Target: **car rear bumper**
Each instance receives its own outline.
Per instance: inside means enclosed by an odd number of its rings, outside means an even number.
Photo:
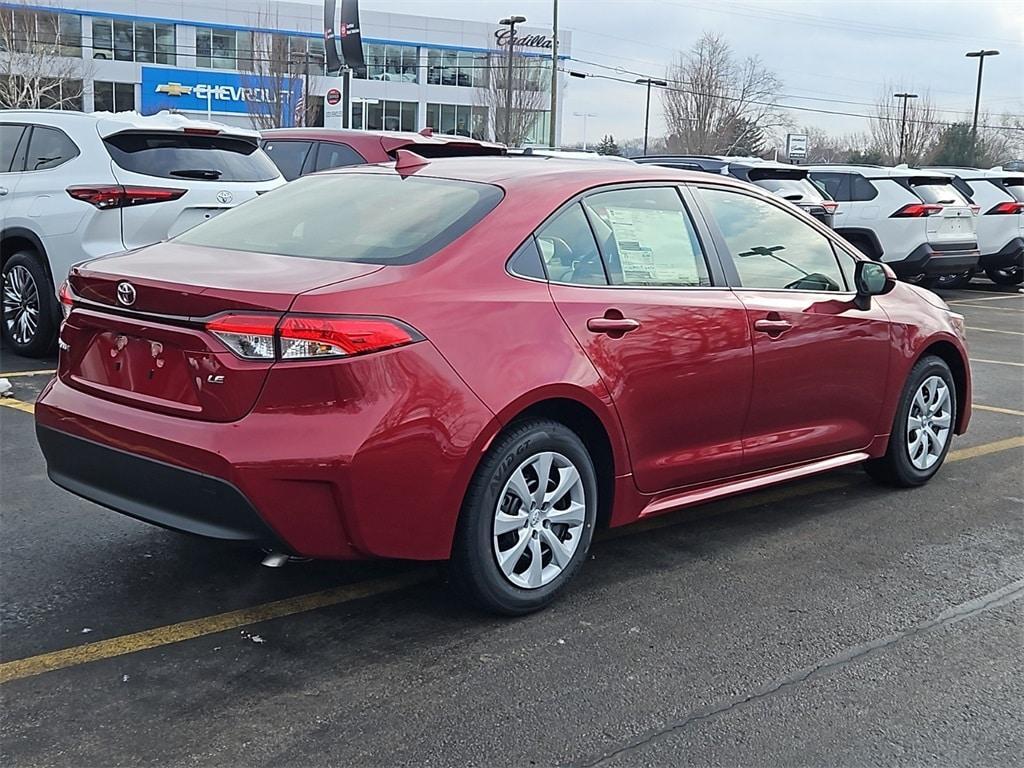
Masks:
[[[914,249],[906,259],[889,264],[900,277],[911,277],[924,274],[931,276],[957,274],[975,269],[978,265],[980,252],[975,245],[956,244],[923,244]]]
[[[981,255],[978,266],[982,269],[1003,269],[1011,267],[1024,267],[1024,238],[1018,237],[1012,240],[996,253]]]
[[[286,549],[285,545],[241,492],[223,479],[119,450],[38,424],[37,437],[47,463],[48,475],[53,482],[69,491],[108,508],[161,527],[223,540],[248,542],[277,549]]]

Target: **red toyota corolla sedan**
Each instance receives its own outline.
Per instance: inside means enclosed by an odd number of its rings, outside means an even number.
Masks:
[[[402,151],[395,166],[363,166],[305,177],[161,244],[77,266],[64,289],[59,371],[36,405],[38,438],[54,482],[99,504],[160,526],[316,558],[401,558],[451,561],[452,582],[486,608],[512,615],[547,604],[581,568],[596,527],[621,525],[685,506],[860,462],[874,477],[900,486],[920,485],[932,477],[970,418],[971,386],[962,319],[932,293],[895,281],[891,273],[788,203],[729,178],[637,165],[520,157],[426,160]]]

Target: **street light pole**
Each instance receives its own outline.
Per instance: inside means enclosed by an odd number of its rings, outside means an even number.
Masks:
[[[558,0],[553,0],[552,52],[551,68],[549,128],[549,146],[553,148],[557,146],[556,116],[557,106],[558,62]]]
[[[649,78],[643,78],[635,80],[635,84],[646,84],[647,89],[646,98],[645,124],[644,135],[643,155],[647,155],[648,146],[649,126],[650,104],[651,86],[655,85],[663,87],[667,85],[666,81]]]
[[[583,117],[583,150],[587,150],[587,119],[590,117],[597,117],[596,113],[580,112],[573,112],[574,116],[579,116]]]
[[[504,144],[509,145],[511,136],[512,98],[513,53],[515,37],[515,26],[528,20],[522,15],[513,15],[500,20],[498,24],[509,27],[509,34],[507,40],[508,51],[507,58],[507,71],[504,132]]]
[[[902,118],[901,123],[899,149],[899,162],[902,163],[905,161],[904,153],[905,141],[905,132],[907,117],[908,103],[910,99],[918,98],[918,94],[906,93],[895,93],[894,97],[903,100]]]
[[[995,56],[1000,54],[998,50],[983,50],[969,52],[964,55],[969,58],[978,58],[979,64],[976,91],[976,97],[973,116],[972,131],[972,136],[976,136],[979,112],[984,58],[987,56]]]

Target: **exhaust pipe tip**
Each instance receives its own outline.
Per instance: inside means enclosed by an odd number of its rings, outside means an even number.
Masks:
[[[270,552],[261,560],[261,565],[271,568],[278,568],[282,567],[288,563],[290,559],[289,555],[277,552]]]

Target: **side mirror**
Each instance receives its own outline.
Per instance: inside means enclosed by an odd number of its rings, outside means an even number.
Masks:
[[[870,307],[870,300],[872,296],[883,295],[891,291],[895,287],[897,279],[895,273],[886,265],[880,262],[872,261],[858,261],[855,267],[854,279],[856,294],[856,300],[859,307],[866,309]]]

